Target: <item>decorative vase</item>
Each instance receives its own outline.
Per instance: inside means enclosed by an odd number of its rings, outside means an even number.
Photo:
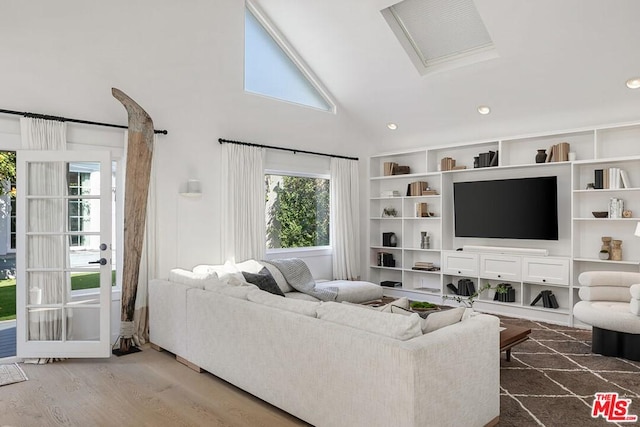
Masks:
[[[622,261],[622,250],[621,246],[622,242],[621,240],[612,240],[611,260],[616,261]]]
[[[609,252],[605,250],[601,250],[599,253],[599,259],[602,260],[608,260],[609,258]]]
[[[538,163],[545,163],[547,157],[546,150],[544,149],[538,149],[535,158],[535,162]]]

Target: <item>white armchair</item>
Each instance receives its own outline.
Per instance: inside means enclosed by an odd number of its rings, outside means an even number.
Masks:
[[[584,323],[592,325],[592,352],[608,356],[620,357],[640,362],[640,273],[612,271],[593,271],[581,273],[578,279],[581,286],[579,290],[580,301],[574,306],[573,313],[575,318]]]

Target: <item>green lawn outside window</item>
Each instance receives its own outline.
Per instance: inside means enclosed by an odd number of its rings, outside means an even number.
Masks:
[[[8,320],[12,320],[16,318],[16,280],[14,279],[0,280],[0,321]],[[71,284],[72,290],[78,290],[96,288],[99,286],[99,273],[76,273],[71,278]],[[112,273],[112,282],[115,286],[115,270]]]

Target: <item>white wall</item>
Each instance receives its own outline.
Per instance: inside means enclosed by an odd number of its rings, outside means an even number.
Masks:
[[[358,156],[368,140],[338,103],[338,114],[333,114],[243,93],[244,2],[233,0],[192,0],[187,7],[181,2],[147,0],[132,2],[121,0],[100,3],[69,0],[59,3],[38,0],[30,2],[11,1],[3,3],[3,23],[0,27],[0,55],[5,65],[0,90],[1,108],[126,124],[126,111],[110,94],[112,86],[121,89],[147,110],[157,128],[168,129],[169,135],[160,137],[154,156],[157,163],[159,246],[160,275],[164,277],[173,266],[188,268],[197,264],[222,262],[220,175],[220,137],[286,147]],[[202,198],[190,199],[178,195],[188,179],[200,179],[203,193]]]

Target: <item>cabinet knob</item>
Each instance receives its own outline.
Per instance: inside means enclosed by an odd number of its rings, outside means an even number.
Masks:
[[[498,278],[501,278],[501,275],[497,275]]]
[[[542,279],[542,282],[546,282],[546,279]]]
[[[461,271],[458,271],[458,274],[461,274]]]

